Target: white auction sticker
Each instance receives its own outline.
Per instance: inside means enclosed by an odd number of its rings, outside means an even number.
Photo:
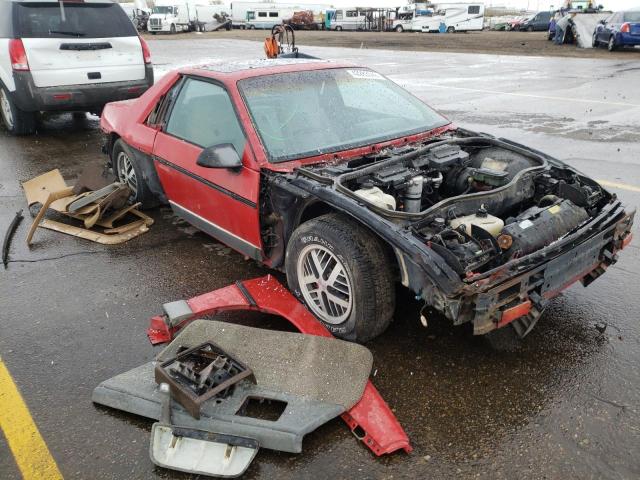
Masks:
[[[351,69],[346,70],[353,78],[366,79],[384,80],[383,76],[376,72],[369,70],[357,69],[359,70]]]
[[[532,226],[533,226],[533,222],[532,222],[529,220],[525,220],[519,223],[519,227],[523,230],[524,230]]]

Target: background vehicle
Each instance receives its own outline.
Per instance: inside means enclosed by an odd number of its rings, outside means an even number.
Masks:
[[[149,49],[125,13],[117,4],[103,0],[88,0],[82,3],[50,1],[28,2],[0,0],[0,111],[7,129],[14,134],[29,134],[35,131],[35,113],[41,111],[90,111],[99,114],[106,102],[137,97],[153,84],[153,71]]]
[[[149,8],[145,0],[137,0],[134,2],[119,3],[138,31],[146,31],[149,17],[151,13],[151,8]]]
[[[330,9],[326,11],[328,25],[328,29],[337,31],[346,30],[350,30],[354,31],[359,30],[363,30],[366,28],[367,16],[366,9],[360,9],[356,7],[344,7],[346,8],[334,9],[336,10]]]
[[[601,21],[596,27],[593,34],[593,48],[602,45],[606,45],[609,50],[612,51],[620,47],[640,45],[640,10],[630,10],[615,13],[606,19]]]
[[[294,3],[250,2],[234,1],[230,3],[232,24],[234,28],[251,29],[270,29],[274,26],[291,21],[295,11],[305,11],[312,12],[314,16],[318,16],[330,6],[330,5],[309,3]]]
[[[399,12],[395,21],[393,22],[392,29],[396,31],[409,31],[438,32],[444,23],[444,30],[450,33],[467,31],[482,30],[484,25],[484,5],[479,3],[436,3],[424,8],[420,9],[411,5]]]
[[[168,202],[176,214],[250,258],[286,272],[289,287],[334,334],[363,342],[383,332],[394,314],[395,281],[400,281],[429,307],[439,310],[456,325],[471,321],[475,334],[485,334],[510,324],[519,336],[528,334],[551,299],[580,278],[587,286],[617,260],[616,252],[630,242],[633,212],[627,213],[619,200],[593,181],[562,162],[514,142],[455,128],[449,121],[391,81],[369,69],[331,62],[282,59],[238,64],[188,68],[166,74],[141,100],[107,105],[101,121],[112,166],[120,180],[129,182],[137,200],[147,205]]]
[[[531,17],[527,19],[522,23],[517,28],[522,31],[527,31],[531,32],[536,31],[549,31],[549,24],[553,15],[550,11],[542,11]]]
[[[171,33],[195,31],[204,31],[207,23],[213,22],[214,16],[224,14],[228,11],[227,7],[221,4],[208,4],[203,0],[156,0],[155,5],[149,18],[147,29],[153,34],[160,32]]]

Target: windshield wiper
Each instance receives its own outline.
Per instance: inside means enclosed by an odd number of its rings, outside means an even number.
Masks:
[[[83,32],[68,31],[58,30],[49,30],[49,34],[57,34],[73,36],[79,37],[87,35]]]

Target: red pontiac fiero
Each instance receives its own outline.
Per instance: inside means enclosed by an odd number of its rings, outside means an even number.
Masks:
[[[618,199],[592,179],[546,154],[501,138],[460,129],[404,89],[370,69],[339,63],[304,59],[281,59],[201,66],[170,72],[138,99],[107,104],[100,123],[107,137],[106,148],[115,175],[133,189],[133,200],[147,207],[167,202],[177,215],[234,249],[271,267],[286,271],[289,287],[336,336],[363,342],[381,333],[391,321],[395,305],[395,283],[399,281],[427,305],[441,312],[456,325],[471,321],[475,335],[508,331],[522,338],[530,331],[551,299],[577,280],[587,286],[617,260],[617,252],[629,243],[634,212],[627,212]]]

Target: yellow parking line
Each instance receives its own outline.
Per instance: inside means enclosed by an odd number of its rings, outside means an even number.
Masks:
[[[606,187],[609,187],[621,189],[636,192],[640,192],[640,187],[632,185],[622,183],[612,182],[604,180],[597,180],[598,183]]]
[[[63,478],[55,461],[52,457],[32,418],[24,401],[2,359],[0,358],[0,429],[4,434],[15,460],[24,480],[55,480]]]

